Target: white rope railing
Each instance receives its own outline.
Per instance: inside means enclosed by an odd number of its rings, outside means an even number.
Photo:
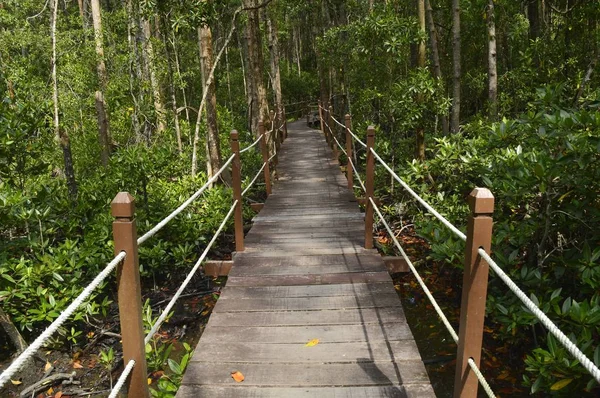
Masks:
[[[345,150],[340,143],[336,138],[337,137],[333,137],[336,143],[340,149],[346,156],[351,166],[354,171],[354,174],[359,182],[362,189],[366,192],[366,188],[351,158],[350,158]]]
[[[208,188],[211,184],[215,182],[220,175],[231,163],[236,155],[232,155],[219,170],[197,191],[187,200],[175,210],[137,240],[138,245],[140,245],[153,236],[169,222],[184,210],[191,203]]]
[[[278,155],[276,154],[278,153],[274,153],[268,160],[268,162],[269,162]]]
[[[133,369],[135,365],[135,360],[130,360],[127,365],[124,369],[119,378],[112,389],[110,394],[108,398],[117,398],[117,397],[125,382],[129,376]]]
[[[411,271],[415,277],[443,323],[453,339],[455,343],[458,343],[458,335],[443,312],[441,308],[420,276],[409,257],[406,254],[389,225],[385,219],[377,206],[370,196],[369,199],[380,220],[385,227],[397,248],[408,265]],[[485,391],[490,398],[495,398],[495,395],[491,389],[485,378],[478,368],[475,362],[470,357],[468,362]]]
[[[493,391],[484,376],[481,372],[472,358],[469,358],[467,362],[478,379],[484,390],[488,396],[490,398],[496,398],[496,397]]]
[[[0,388],[2,388],[11,378],[15,373],[19,371],[46,342],[62,325],[84,302],[91,294],[117,266],[126,256],[126,252],[120,252],[107,265],[77,297],[28,347],[13,361],[9,367],[0,374]]]
[[[595,379],[600,384],[600,369],[569,339],[547,316],[515,283],[481,247],[478,251],[479,255],[483,258],[506,285],[523,303],[527,309],[531,311],[548,330],[551,334],[555,336],[558,340],[584,367]],[[408,192],[418,201],[432,214],[459,237],[466,242],[466,235],[441,215],[427,203],[406,184],[381,158],[371,147],[371,152],[375,157]]]
[[[266,165],[266,163],[263,163],[262,167],[260,169],[256,174],[253,179],[250,183],[243,191],[241,195],[242,196],[244,196],[252,187],[264,169]]]
[[[249,150],[259,143],[261,139],[264,135],[265,134],[261,134],[252,144],[245,148],[241,150],[240,149],[240,154],[245,152]]]
[[[348,129],[348,130],[351,135],[359,144],[365,148],[367,147],[367,144],[362,141],[351,129]],[[346,128],[345,125],[340,122],[332,115],[332,119],[339,125],[345,129]],[[327,111],[326,109],[320,106],[320,107],[323,111]],[[322,121],[325,122],[323,123],[327,125],[327,123],[326,121]]]
[[[453,232],[460,238],[464,241],[466,241],[466,235],[456,227],[449,221],[439,213],[430,205],[417,194],[389,167],[375,151],[372,147],[371,151],[374,156],[393,177],[397,181],[420,203],[433,215],[437,218],[447,227]]]
[[[477,252],[489,265],[492,269],[515,295],[521,300],[527,309],[533,313],[550,333],[555,336],[558,340],[586,369],[595,379],[600,384],[600,369],[572,342],[547,316],[512,280],[498,265],[481,247]]]
[[[148,333],[145,338],[145,344],[148,344],[159,329],[171,310],[175,303],[189,283],[204,260],[212,246],[213,245],[232,214],[238,202],[236,199],[211,240],[208,244],[200,257],[190,272],[173,297],[163,311]]]

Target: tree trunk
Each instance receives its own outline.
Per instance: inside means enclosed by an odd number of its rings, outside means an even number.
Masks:
[[[15,347],[18,355],[19,354],[24,351],[28,346],[26,342],[16,327],[13,323],[8,315],[4,311],[0,306],[0,324],[8,336]]]
[[[252,77],[252,96],[253,100],[252,113],[252,131],[257,138],[259,134],[258,129],[258,124],[260,120],[265,121],[269,120],[269,109],[267,101],[266,90],[263,81],[263,73],[262,68],[264,64],[262,49],[262,42],[260,33],[259,16],[259,12],[256,7],[260,4],[258,0],[243,0],[244,8],[248,8],[248,18],[246,27],[247,31],[248,45],[248,57],[249,73]],[[271,141],[270,137],[267,138]]]
[[[425,19],[425,0],[418,0],[417,9],[418,13],[419,27],[423,37],[418,46],[418,68],[425,68],[426,64],[426,44],[424,39],[426,30]],[[415,158],[421,161],[425,160],[425,146],[424,125],[425,121],[424,115],[421,116],[421,124],[416,131],[416,139]],[[417,104],[423,104],[423,94],[417,94]]]
[[[159,133],[163,132],[166,128],[165,107],[162,98],[159,79],[156,64],[154,47],[152,41],[152,35],[150,21],[144,18],[142,21],[142,31],[144,39],[144,45],[143,47],[148,68],[154,103],[154,107],[156,115],[156,131]]]
[[[539,0],[529,0],[527,7],[527,15],[529,22],[529,40],[535,40],[539,37],[540,33],[539,5]]]
[[[461,87],[461,38],[460,15],[460,0],[453,0],[453,24],[452,28],[453,44],[453,98],[451,116],[451,129],[452,133],[458,133],[460,126]]]
[[[496,39],[495,19],[494,0],[488,0],[487,14],[488,26],[488,80],[489,116],[491,121],[496,121],[498,117],[498,108],[497,91],[498,93],[497,66]]]
[[[182,96],[183,99],[186,117],[188,124],[190,123],[189,109],[187,99],[186,92],[183,84],[180,84],[181,76],[181,72],[178,52],[176,42],[176,38],[175,33],[176,32],[172,31],[172,46],[174,54],[176,70],[178,78],[178,82],[181,88]]]
[[[216,102],[216,92],[214,80],[208,81],[208,76],[213,66],[212,32],[209,26],[198,27],[198,36],[200,51],[202,81],[203,83],[203,93],[206,97],[206,109],[207,131],[206,141],[207,153],[207,177],[211,178],[215,172],[219,170],[221,166],[220,142],[218,130],[218,124]]]
[[[99,0],[91,0],[93,27],[94,25],[95,47],[97,59],[97,72],[100,85],[100,90],[96,91],[95,98],[98,124],[99,140],[101,151],[101,162],[103,166],[107,167],[110,154],[110,147],[111,143],[110,132],[110,126],[106,103],[104,97],[108,81],[104,56],[103,34],[102,27],[101,9]]]
[[[271,67],[271,76],[277,114],[282,115],[283,108],[281,83],[279,47],[277,22],[270,13],[267,13],[267,21]]]
[[[56,137],[62,150],[65,170],[65,175],[71,200],[75,201],[77,197],[77,184],[75,177],[69,138],[67,131],[60,128],[59,111],[59,100],[58,89],[57,68],[56,45],[56,25],[58,13],[58,0],[52,0],[53,11],[51,21],[52,60],[51,58],[52,67],[53,99],[54,111],[54,125]]]
[[[429,35],[431,46],[432,61],[434,77],[443,83],[444,79],[443,79],[440,61],[438,36],[437,29],[434,22],[433,13],[430,0],[425,0],[427,22],[429,29]],[[446,114],[441,114],[440,117],[442,125],[442,131],[444,135],[447,135],[449,131],[449,122]]]
[[[140,126],[139,116],[139,105],[143,98],[141,90],[135,90],[136,83],[142,80],[142,72],[139,59],[137,40],[135,35],[137,23],[135,22],[138,20],[135,16],[136,10],[134,7],[133,0],[127,0],[127,8],[128,24],[127,28],[129,52],[129,81],[130,95],[134,103],[133,110],[131,113],[132,124],[136,142],[143,142],[143,137]]]
[[[181,133],[179,119],[179,115],[177,107],[177,103],[175,87],[175,77],[173,71],[172,62],[168,50],[167,40],[166,38],[168,30],[168,24],[169,23],[165,22],[165,29],[167,29],[162,36],[162,40],[164,49],[164,54],[166,61],[169,80],[168,79],[169,87],[169,92],[171,99],[171,109],[173,113],[176,136],[176,139],[178,147],[178,151],[181,156],[182,152],[182,146]]]

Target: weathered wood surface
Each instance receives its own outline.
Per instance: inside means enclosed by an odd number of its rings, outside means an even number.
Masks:
[[[384,262],[376,251],[364,249],[364,221],[356,200],[320,132],[307,129],[299,122],[289,125],[289,136],[279,152],[278,180],[245,239],[245,252],[235,253],[228,279],[190,363],[177,396],[183,398],[202,397],[433,397],[434,393]],[[229,374],[239,370],[246,377],[242,383],[236,383]],[[311,339],[319,339],[319,343],[311,347],[304,346]]]

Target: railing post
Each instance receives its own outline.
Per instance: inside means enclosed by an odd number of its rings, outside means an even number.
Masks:
[[[351,123],[351,117],[348,113],[345,116],[345,135],[346,145],[347,161],[346,168],[347,180],[348,188],[352,190],[353,188],[353,169],[351,164],[352,152],[352,138],[350,133]]]
[[[240,151],[237,130],[232,130],[230,136],[232,152],[235,156],[232,163],[232,178],[233,200],[237,202],[234,212],[235,242],[236,250],[239,252],[244,251],[244,243],[243,220],[242,207],[241,184],[241,168]]]
[[[284,107],[282,110],[282,120],[284,128],[284,140],[287,139],[288,136],[287,121],[285,109]]]
[[[123,360],[125,365],[131,360],[136,361],[128,382],[128,395],[132,397],[139,397],[146,398],[150,396],[147,381],[147,369],[144,340],[145,338],[142,317],[143,308],[141,298],[136,222],[134,218],[135,206],[135,199],[128,192],[119,192],[111,203],[111,212],[115,220],[113,224],[114,251],[116,255],[123,251],[126,252],[126,257],[117,268],[117,280],[119,316],[120,320],[123,351]]]
[[[333,108],[330,104],[329,109],[329,127],[331,135],[331,144],[336,162],[338,162],[339,158],[339,155],[338,146],[334,138],[335,137],[333,119]]]
[[[324,117],[323,119],[324,113],[324,109],[323,109],[321,101],[319,99],[318,103],[319,115],[321,131],[325,136],[327,140],[327,136],[325,132],[324,123]]]
[[[375,130],[373,126],[369,126],[367,130],[367,148],[366,171],[366,175],[365,186],[366,190],[365,197],[366,201],[365,222],[365,249],[373,249],[373,222],[374,210],[371,202],[369,198],[374,198],[374,179],[375,159],[370,149],[374,148]]]
[[[260,121],[258,125],[259,127],[259,133],[262,137],[260,142],[263,161],[265,165],[264,170],[264,176],[267,196],[271,195],[270,169],[269,160],[269,156],[265,134],[264,122]]]
[[[476,188],[469,194],[468,201],[471,213],[468,219],[462,296],[460,317],[456,372],[455,377],[454,397],[469,398],[477,398],[478,380],[475,374],[471,371],[468,361],[471,357],[479,368],[480,362],[485,314],[489,266],[478,253],[478,249],[482,248],[489,253],[491,246],[494,204],[494,197],[488,189],[482,188]]]

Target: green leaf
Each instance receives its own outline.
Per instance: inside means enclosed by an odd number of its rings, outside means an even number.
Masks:
[[[58,273],[54,272],[53,271],[53,275],[54,279],[55,279],[61,282],[64,282],[64,280]]]
[[[542,383],[542,377],[538,377],[534,383],[533,384],[531,388],[531,393],[533,394],[537,392],[540,388]]]
[[[565,387],[573,381],[573,379],[563,379],[553,384],[550,388],[552,391],[556,391],[560,390]]]

